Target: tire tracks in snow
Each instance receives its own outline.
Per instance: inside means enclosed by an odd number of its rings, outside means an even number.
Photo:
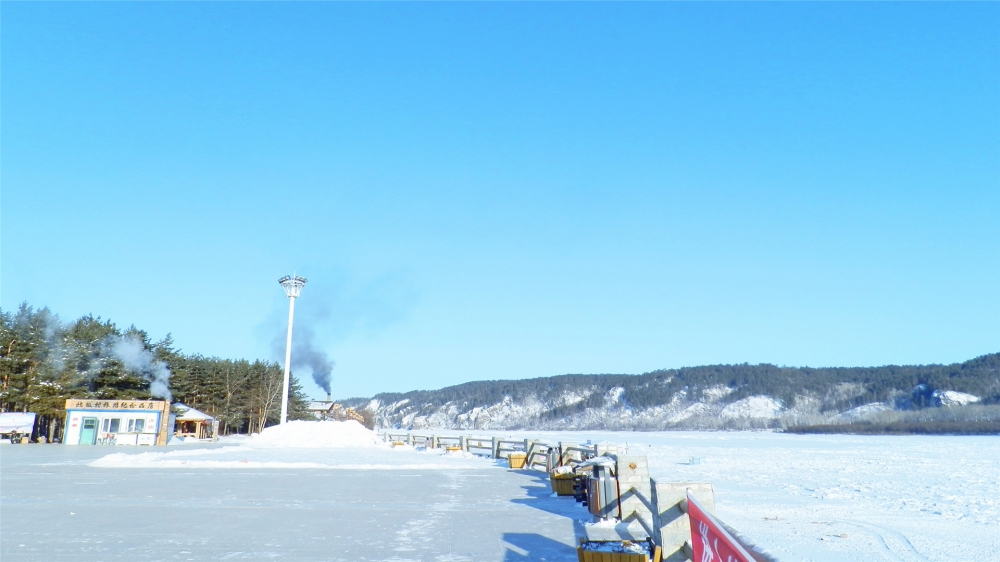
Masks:
[[[918,551],[904,534],[889,528],[876,524],[850,519],[835,519],[840,523],[854,527],[875,536],[885,552],[893,562],[931,562],[931,560]]]
[[[452,511],[460,503],[454,494],[443,494],[447,501],[439,501],[428,505],[425,516],[408,522],[401,529],[396,532],[396,545],[395,549],[400,555],[408,558],[395,557],[390,560],[403,562],[433,560],[441,562],[470,562],[470,558],[451,554],[437,555],[432,558],[427,558],[428,553],[435,550],[435,540],[441,535],[442,520],[447,512]],[[441,487],[450,490],[456,490],[462,487],[457,481],[460,475],[453,473],[446,473],[450,482]]]

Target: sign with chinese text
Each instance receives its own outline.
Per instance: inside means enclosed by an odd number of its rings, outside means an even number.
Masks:
[[[149,410],[162,411],[166,410],[170,407],[166,401],[158,400],[107,400],[85,399],[68,399],[66,402],[66,409],[105,410]]]
[[[690,520],[692,553],[692,562],[755,562],[753,557],[747,551],[714,517],[702,508],[688,490],[687,494],[688,514]]]

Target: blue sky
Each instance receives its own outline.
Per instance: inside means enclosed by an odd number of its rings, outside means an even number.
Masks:
[[[737,362],[838,366],[955,362],[1000,349],[1000,3],[470,3],[5,3],[0,4],[0,134],[2,165],[0,307],[48,306],[67,320],[89,313],[144,328],[157,340],[170,332],[182,350],[223,357],[281,359],[272,342],[283,337],[287,301],[275,280],[294,271],[310,279],[297,305],[297,318],[335,362],[335,396],[438,387],[473,380],[583,373],[637,373],[668,367]]]

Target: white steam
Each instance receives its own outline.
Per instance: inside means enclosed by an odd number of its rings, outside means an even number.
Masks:
[[[121,361],[125,368],[138,373],[150,382],[150,394],[154,397],[163,398],[169,401],[172,397],[169,387],[169,380],[171,373],[166,363],[156,359],[152,353],[146,349],[142,341],[134,336],[126,336],[114,341],[109,349],[114,357]]]

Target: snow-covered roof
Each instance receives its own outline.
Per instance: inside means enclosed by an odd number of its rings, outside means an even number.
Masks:
[[[34,413],[5,412],[0,414],[0,433],[8,433],[13,431],[24,432],[31,432],[34,425],[36,414]]]
[[[331,401],[310,401],[308,408],[311,411],[327,411],[331,408],[334,403]]]
[[[213,421],[214,418],[198,410],[181,403],[177,403],[173,405],[181,412],[176,415],[176,421]]]

